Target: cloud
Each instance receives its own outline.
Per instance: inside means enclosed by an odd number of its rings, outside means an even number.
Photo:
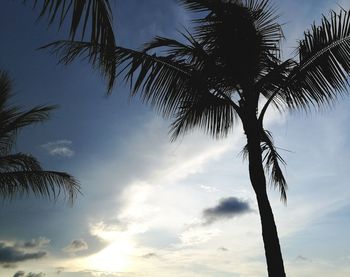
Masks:
[[[15,277],[44,277],[45,275],[45,274],[41,272],[39,273],[34,273],[30,272],[27,274],[26,275],[24,271],[18,271],[12,276]]]
[[[71,147],[72,141],[68,140],[56,140],[58,141],[51,142],[41,145],[41,147],[47,150],[50,155],[60,157],[64,157],[69,158],[73,156],[75,152],[71,149]]]
[[[207,229],[195,227],[191,227],[180,235],[179,238],[181,242],[181,246],[189,246],[201,244],[208,242],[208,241],[217,236],[221,233],[221,231],[217,229]]]
[[[57,267],[56,270],[56,272],[58,275],[64,271],[66,269],[63,267]]]
[[[48,239],[44,237],[40,237],[38,238],[32,239],[29,241],[22,242],[20,243],[16,243],[15,246],[20,248],[31,249],[36,249],[41,248],[46,246],[50,243],[50,239]]]
[[[229,198],[224,198],[219,201],[218,205],[212,208],[205,209],[203,212],[203,217],[205,221],[204,224],[210,224],[218,220],[225,219],[227,219],[252,211],[248,203],[235,197],[227,197]]]
[[[301,255],[298,255],[295,259],[295,261],[304,262],[310,261],[311,260]]]
[[[208,192],[209,193],[216,192],[220,191],[216,188],[211,186],[205,185],[200,185],[200,188],[203,189],[203,190]]]
[[[68,252],[70,253],[77,252],[81,251],[86,250],[88,249],[88,245],[85,241],[81,239],[76,239],[78,240],[74,240],[68,245],[64,248],[63,249],[64,252]]]
[[[151,253],[148,253],[144,255],[142,255],[142,258],[148,259],[152,258],[156,258],[159,256],[155,253],[153,252],[149,252]]]
[[[7,245],[3,242],[0,242],[0,264],[8,268],[9,264],[13,264],[19,262],[35,259],[40,259],[46,256],[48,252],[41,251],[31,252],[27,252],[17,248],[15,245],[11,246],[12,245]]]
[[[17,265],[16,264],[12,264],[4,263],[6,264],[2,264],[3,269],[4,268],[11,269],[17,268]]]
[[[18,271],[12,276],[15,277],[23,277],[25,274],[25,272],[23,271]]]
[[[24,276],[27,277],[44,277],[45,275],[46,274],[41,272],[39,273],[33,273],[31,272],[26,275]]]

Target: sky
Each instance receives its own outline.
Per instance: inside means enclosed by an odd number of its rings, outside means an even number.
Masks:
[[[169,123],[137,99],[128,99],[128,87],[119,82],[111,96],[106,96],[106,83],[85,61],[78,61],[68,66],[57,65],[57,57],[36,48],[66,36],[65,30],[58,32],[55,26],[48,28],[45,20],[36,21],[37,12],[19,1],[3,1],[0,13],[0,68],[9,72],[14,82],[14,103],[27,107],[43,104],[56,104],[60,106],[45,123],[28,128],[19,133],[15,151],[30,153],[38,158],[46,169],[70,172],[80,181],[82,193],[70,207],[63,198],[53,201],[32,196],[0,202],[0,276],[23,277],[160,276],[236,276],[245,277],[266,276],[266,267],[256,200],[249,181],[247,165],[239,154],[245,143],[240,125],[226,139],[214,140],[199,132],[194,132],[171,144],[168,133]],[[289,187],[287,206],[280,202],[278,192],[270,187],[269,194],[277,225],[287,276],[330,276],[337,277],[350,276],[350,191],[348,181],[350,146],[349,111],[350,98],[344,97],[334,107],[320,112],[307,114],[293,112],[282,115],[269,109],[266,125],[273,132],[276,145],[286,150],[281,152],[287,163],[285,173]],[[114,22],[119,45],[136,49],[156,35],[179,38],[177,31],[190,23],[191,15],[173,0],[130,0],[113,3]],[[329,15],[329,9],[350,8],[348,1],[309,0],[275,1],[286,38],[283,45],[283,57],[291,55],[303,33],[314,21],[318,22],[322,14]]]

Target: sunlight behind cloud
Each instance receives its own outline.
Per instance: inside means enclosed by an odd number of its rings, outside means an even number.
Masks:
[[[93,235],[95,235],[102,240],[109,243],[105,248],[93,255],[86,258],[85,263],[88,269],[101,271],[110,273],[114,273],[123,271],[127,270],[130,264],[130,257],[135,251],[135,246],[133,242],[129,232],[123,232],[116,230],[110,229],[106,229],[106,227],[103,223],[93,227],[91,231]]]

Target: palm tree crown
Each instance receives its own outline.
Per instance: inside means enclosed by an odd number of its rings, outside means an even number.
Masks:
[[[260,138],[266,168],[271,174],[271,181],[280,188],[282,200],[286,200],[286,183],[278,162],[285,163],[274,147],[271,133],[263,129],[263,119],[267,108],[272,103],[280,110],[287,108],[308,110],[311,106],[320,107],[332,103],[338,96],[347,92],[347,78],[350,71],[350,35],[350,12],[342,11],[338,14],[331,12],[331,21],[324,17],[320,26],[313,25],[311,31],[306,32],[298,47],[298,56],[285,60],[281,60],[281,40],[283,36],[281,25],[277,21],[276,11],[269,0],[259,1],[247,0],[243,1],[182,0],[185,7],[193,11],[207,13],[204,17],[194,20],[195,25],[193,35],[188,32],[183,33],[185,43],[162,37],[158,37],[146,44],[142,52],[136,52],[120,48],[116,49],[119,64],[128,63],[125,68],[127,80],[133,83],[132,95],[140,94],[142,99],[153,106],[165,116],[174,119],[171,128],[172,138],[176,139],[181,134],[198,127],[215,137],[226,136],[235,124],[237,119],[241,119],[246,132],[252,122],[251,115],[259,118]],[[258,112],[258,103],[261,98],[266,98],[266,104]],[[149,54],[159,49],[166,55]]]
[[[52,106],[41,106],[35,107],[27,111],[21,111],[18,107],[10,106],[8,102],[11,95],[11,82],[6,72],[0,71],[0,197],[11,199],[16,196],[32,193],[37,196],[49,197],[57,198],[62,193],[68,197],[68,201],[72,203],[79,191],[79,184],[73,177],[64,172],[48,171],[43,170],[39,163],[33,156],[22,153],[12,153],[12,149],[16,139],[18,131],[24,127],[48,119],[49,112],[56,107]]]

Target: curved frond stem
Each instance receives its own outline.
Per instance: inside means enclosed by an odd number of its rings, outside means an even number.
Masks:
[[[346,37],[345,37],[333,42],[329,45],[317,52],[313,55],[307,61],[302,64],[299,70],[300,70],[300,72],[308,69],[307,67],[309,66],[319,58],[328,52],[332,55],[333,55],[332,50],[336,48],[345,44],[350,43],[350,36]]]
[[[263,123],[263,120],[266,112],[269,106],[272,102],[276,96],[282,88],[276,88],[276,89],[268,99],[267,101],[264,105],[259,115],[259,118],[258,119],[261,124]]]

